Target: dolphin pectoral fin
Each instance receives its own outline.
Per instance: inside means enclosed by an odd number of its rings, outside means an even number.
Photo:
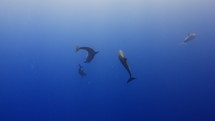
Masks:
[[[89,61],[85,60],[84,63],[89,63]]]
[[[128,83],[136,79],[135,77],[130,77],[128,81],[126,82]]]
[[[84,67],[79,64],[79,68],[83,68]]]
[[[98,54],[99,52],[100,51],[96,51],[95,54]]]

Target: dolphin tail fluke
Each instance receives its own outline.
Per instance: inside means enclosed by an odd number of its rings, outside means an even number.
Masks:
[[[76,46],[76,52],[80,50],[80,46]]]
[[[187,45],[187,43],[185,42],[181,42],[180,45]]]
[[[128,83],[136,79],[135,77],[130,77],[128,81],[126,82]]]

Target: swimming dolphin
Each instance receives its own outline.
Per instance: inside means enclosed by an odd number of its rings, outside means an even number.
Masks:
[[[127,62],[127,59],[124,54],[122,50],[119,50],[118,55],[119,53],[119,60],[120,60],[122,64],[128,72],[130,77],[129,78],[127,82],[127,83],[132,82],[130,81],[137,79],[134,77],[132,77],[131,73],[130,68]]]
[[[188,42],[196,38],[196,33],[188,33],[188,35],[186,36],[181,44],[186,45],[187,45]]]
[[[79,64],[79,70],[78,71],[82,78],[83,77],[87,75],[82,68],[84,67]]]
[[[77,53],[80,49],[85,50],[88,52],[86,59],[84,62],[87,63],[91,62],[94,57],[98,52],[99,51],[94,51],[92,48],[88,47],[84,47],[76,46],[76,51]]]

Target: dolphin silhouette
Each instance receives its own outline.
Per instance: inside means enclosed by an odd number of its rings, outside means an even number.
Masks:
[[[188,42],[196,38],[196,33],[188,33],[187,36],[186,36],[181,44],[186,45],[187,45]]]
[[[83,68],[84,67],[79,64],[79,70],[78,71],[82,78],[83,77],[87,75],[84,71]]]
[[[124,54],[122,50],[119,50],[118,55],[119,53],[119,59],[122,64],[125,68],[129,74],[130,77],[129,78],[127,82],[127,83],[132,82],[130,81],[137,79],[134,77],[132,77],[131,73],[130,68],[127,62],[127,59]]]
[[[76,51],[77,53],[80,49],[85,50],[88,52],[86,59],[84,62],[87,63],[91,62],[94,57],[98,52],[99,51],[94,51],[92,48],[88,47],[84,47],[76,46]]]

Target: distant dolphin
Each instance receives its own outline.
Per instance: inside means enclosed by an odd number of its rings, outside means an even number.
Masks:
[[[87,75],[82,68],[84,67],[79,64],[79,70],[78,71],[82,78],[83,77]]]
[[[87,63],[91,62],[94,57],[98,52],[99,51],[94,51],[92,48],[88,47],[84,47],[76,46],[76,51],[77,53],[80,49],[85,50],[89,53],[88,54],[85,61],[83,62]]]
[[[181,44],[186,45],[187,45],[188,42],[196,38],[196,33],[188,33],[188,35],[186,36]]]
[[[119,60],[120,60],[122,64],[128,72],[130,77],[129,78],[127,82],[127,83],[132,82],[130,81],[137,79],[134,77],[132,77],[131,73],[130,68],[127,62],[127,59],[124,54],[122,50],[119,50],[118,55],[119,53]]]

